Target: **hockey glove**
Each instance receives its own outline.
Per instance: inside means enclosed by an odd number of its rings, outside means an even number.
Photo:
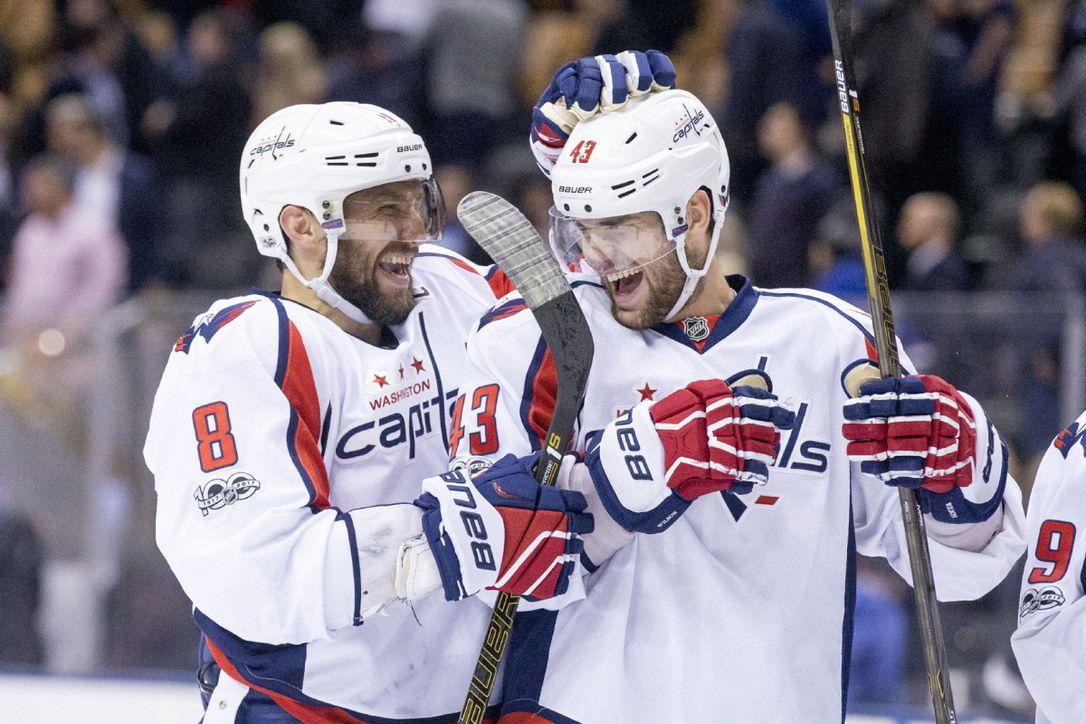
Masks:
[[[537,600],[553,597],[565,592],[583,545],[578,536],[593,531],[592,516],[584,512],[586,504],[583,494],[540,485],[531,473],[537,454],[519,459],[511,455],[502,458],[492,467],[470,479],[463,470],[455,470],[423,481],[423,495],[414,502],[424,509],[423,528],[438,567],[447,600],[458,600],[484,589],[495,589]]]
[[[583,58],[567,63],[558,70],[534,107],[530,143],[538,165],[548,176],[573,128],[579,121],[621,106],[630,98],[674,87],[676,72],[668,56],[658,51],[650,50],[646,52],[632,51]]]
[[[764,484],[768,478],[768,466],[774,462],[782,430],[791,428],[795,414],[780,405],[775,396],[765,390],[744,386],[733,389],[721,380],[697,381],[654,403],[639,404],[590,437],[586,461],[598,493],[609,514],[627,530],[649,533],[661,532],[676,521],[694,499],[706,494],[729,491],[740,494],[750,492],[754,484]]]
[[[937,376],[915,375],[871,381],[860,387],[859,396],[845,403],[843,433],[848,442],[846,453],[853,462],[860,462],[861,471],[875,476],[888,485],[920,488],[937,494],[946,493],[957,487],[966,487],[972,483],[976,441],[976,427],[970,405],[953,386]]]

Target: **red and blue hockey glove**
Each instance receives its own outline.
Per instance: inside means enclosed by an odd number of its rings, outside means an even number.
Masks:
[[[629,98],[674,87],[676,73],[671,60],[660,51],[650,50],[646,52],[632,51],[582,58],[563,65],[555,74],[534,107],[530,143],[538,164],[547,176],[555,164],[568,137],[577,123],[592,116],[622,106]]]
[[[847,454],[852,461],[861,462],[861,471],[875,476],[888,485],[922,488],[936,494],[946,493],[957,487],[966,487],[972,483],[976,443],[976,427],[970,405],[953,386],[937,376],[914,375],[870,381],[859,388],[859,396],[845,403],[843,434],[848,441]]]
[[[582,494],[539,485],[531,471],[537,454],[519,459],[511,455],[503,457],[492,467],[472,478],[458,469],[423,481],[423,495],[414,502],[424,509],[423,529],[436,561],[447,600],[458,600],[484,589],[495,589],[537,600],[560,595],[566,591],[584,542],[577,536],[593,531],[593,523]]]
[[[774,462],[780,441],[780,431],[792,428],[795,414],[780,405],[773,393],[744,385],[733,389],[721,380],[697,381],[654,403],[641,403],[590,437],[586,461],[599,496],[609,514],[627,530],[650,533],[663,531],[678,519],[694,499],[707,494],[729,491],[739,494],[751,492],[753,485],[767,483],[769,466]]]

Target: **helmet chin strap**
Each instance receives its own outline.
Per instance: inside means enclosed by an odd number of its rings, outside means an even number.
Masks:
[[[676,321],[675,317],[689,301],[696,289],[699,282],[706,274],[715,255],[719,239],[719,234],[711,234],[709,247],[704,266],[700,269],[695,269],[690,265],[685,246],[685,231],[681,238],[676,240],[676,253],[682,269],[686,274],[686,280],[676,302],[666,316],[665,321]]]
[[[333,233],[326,233],[327,247],[325,263],[320,276],[310,280],[305,279],[288,254],[283,254],[282,261],[297,279],[304,285],[315,292],[319,299],[359,324],[373,324],[372,320],[356,306],[344,299],[328,282],[328,278],[334,266],[337,254],[339,234]]]

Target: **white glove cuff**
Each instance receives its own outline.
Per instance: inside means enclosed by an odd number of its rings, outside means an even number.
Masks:
[[[611,488],[622,507],[633,513],[641,513],[652,510],[664,502],[672,494],[666,483],[665,457],[663,445],[650,414],[651,403],[643,401],[630,410],[630,421],[623,422],[624,416],[610,422],[602,433],[599,451],[600,462]]]
[[[426,577],[426,561],[416,549],[416,540],[430,553],[422,533],[422,510],[413,504],[395,504],[356,509],[348,512],[355,529],[362,591],[361,602],[361,613],[363,621],[372,616],[389,604],[399,600],[416,598],[441,585],[431,554],[429,563],[433,568],[437,583],[425,588],[431,583]],[[400,582],[401,570],[405,566],[404,583]]]

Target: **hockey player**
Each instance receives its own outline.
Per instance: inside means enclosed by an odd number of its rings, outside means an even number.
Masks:
[[[576,534],[592,527],[579,494],[540,488],[522,466],[498,467],[473,481],[457,473],[426,480],[420,505],[415,505],[423,479],[448,468],[448,406],[457,397],[464,365],[463,342],[473,320],[495,301],[488,278],[459,257],[424,243],[439,237],[443,205],[424,143],[401,119],[377,107],[350,103],[293,106],[269,116],[253,133],[242,154],[240,176],[243,212],[261,253],[275,258],[283,269],[281,294],[257,293],[216,302],[176,341],[156,396],[144,452],[158,492],[157,541],[193,606],[203,640],[206,722],[451,719],[461,706],[490,609],[469,595],[493,587],[542,599],[564,591],[580,544]]]
[[[855,588],[855,555],[884,556],[905,579],[911,578],[896,486],[920,488],[937,586],[941,600],[976,599],[999,582],[1023,551],[1021,496],[1007,469],[1007,450],[978,402],[937,377],[922,375],[865,383],[854,400],[845,389],[871,367],[874,350],[869,316],[831,296],[804,289],[767,290],[723,269],[715,252],[729,196],[727,155],[717,126],[705,106],[690,93],[673,89],[620,104],[606,76],[598,99],[580,88],[589,59],[563,68],[536,108],[531,142],[544,169],[555,155],[551,239],[592,329],[596,351],[576,437],[587,463],[565,464],[559,485],[586,493],[596,530],[585,539],[586,598],[556,611],[531,611],[517,617],[505,672],[504,709],[510,721],[601,722],[840,721],[846,699]],[[555,371],[532,317],[514,294],[483,318],[467,344],[473,370],[454,415],[454,454],[466,461],[537,449],[554,400]],[[499,440],[498,451],[477,450],[473,440]],[[744,386],[757,376],[770,394]],[[756,464],[768,462],[768,483]]]
[[[1086,497],[1083,493],[1083,484],[1086,480],[1086,417],[1086,412],[1058,435],[1042,459],[1029,500],[1025,537],[1030,546],[1024,571],[1017,629],[1010,639],[1024,680],[1037,705],[1037,722],[1086,722],[1086,697],[1082,692],[1086,676],[1086,545],[1081,536],[1086,529]]]

